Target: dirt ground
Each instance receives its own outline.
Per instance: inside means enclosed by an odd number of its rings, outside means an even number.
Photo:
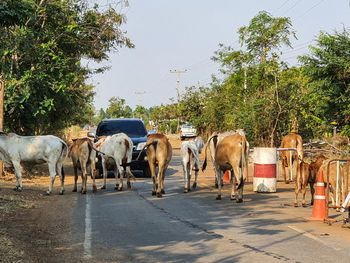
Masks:
[[[68,247],[70,236],[73,226],[71,220],[78,194],[71,192],[73,185],[73,174],[70,162],[66,162],[65,167],[66,175],[66,193],[62,196],[58,195],[59,178],[56,179],[55,185],[52,196],[45,196],[44,193],[47,189],[49,184],[49,177],[46,173],[34,175],[26,176],[23,181],[24,189],[21,193],[13,191],[16,182],[14,175],[0,176],[0,262],[82,262],[83,260],[73,247]],[[199,186],[204,185],[214,185],[213,177],[209,175],[213,171],[210,165],[206,172],[199,175]],[[336,224],[330,228],[325,224],[320,224],[317,225],[323,232],[330,231],[335,234],[341,236],[344,231],[350,231],[349,229],[342,229],[340,224]],[[181,143],[177,135],[173,135],[169,138],[175,151],[180,151]],[[294,183],[283,187],[288,189],[280,194],[288,192],[291,197],[289,206],[292,206],[293,201]],[[252,191],[252,184],[248,183],[244,191]],[[228,193],[229,186],[225,189]],[[204,158],[204,152],[200,157]]]

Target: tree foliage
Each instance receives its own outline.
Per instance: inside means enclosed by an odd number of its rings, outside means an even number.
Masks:
[[[86,84],[86,80],[91,74],[105,70],[104,68],[91,69],[81,63],[82,58],[99,62],[108,59],[108,52],[124,46],[133,48],[133,45],[120,28],[125,21],[125,17],[110,8],[103,12],[99,10],[97,5],[93,8],[89,8],[86,1],[70,0],[50,0],[46,1],[32,0],[12,2],[19,2],[15,5],[9,5],[8,13],[13,14],[13,24],[1,24],[0,31],[1,37],[0,42],[0,65],[1,75],[6,79],[5,102],[5,126],[9,130],[24,134],[38,134],[55,132],[69,125],[89,122],[92,117],[93,86]],[[25,24],[22,19],[16,20],[24,11],[28,13]],[[0,11],[1,21],[7,17]]]

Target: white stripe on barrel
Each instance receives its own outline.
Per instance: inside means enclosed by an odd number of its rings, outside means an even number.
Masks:
[[[275,148],[258,147],[254,149],[253,159],[254,165],[253,191],[258,192],[276,192],[276,169],[277,149]]]

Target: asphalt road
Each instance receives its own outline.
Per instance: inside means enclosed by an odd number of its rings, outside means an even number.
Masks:
[[[187,194],[183,193],[182,169],[178,153],[175,150],[165,181],[165,196],[160,199],[151,195],[152,184],[151,179],[139,179],[133,183],[131,191],[116,192],[114,189],[115,179],[109,179],[107,189],[96,194],[79,195],[74,215],[75,225],[73,232],[72,247],[81,249],[82,262],[271,262],[349,262],[350,244],[333,237],[324,232],[313,232],[305,229],[300,211],[312,211],[308,208],[299,208],[286,212],[294,207],[283,205],[293,200],[286,200],[277,195],[259,195],[247,190],[243,203],[238,204],[229,200],[228,189],[222,200],[215,200],[217,190],[211,186],[212,180],[202,180],[198,189]]]

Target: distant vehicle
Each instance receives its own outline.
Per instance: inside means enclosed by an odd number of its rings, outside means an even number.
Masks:
[[[146,145],[147,139],[147,131],[145,126],[142,120],[138,119],[108,119],[100,122],[96,130],[96,134],[92,132],[87,133],[89,137],[95,137],[97,142],[98,136],[107,136],[122,132],[129,136],[133,143],[133,149],[131,166],[131,170],[142,170],[145,177],[150,177],[151,175],[145,151],[141,154],[140,158],[137,162],[136,159],[142,148]],[[102,175],[102,165],[101,158],[99,155],[96,165],[96,173]]]
[[[198,136],[197,135],[197,131],[195,127],[194,129],[194,126],[190,124],[183,124],[180,129],[180,139],[183,140],[186,138],[190,138]]]

